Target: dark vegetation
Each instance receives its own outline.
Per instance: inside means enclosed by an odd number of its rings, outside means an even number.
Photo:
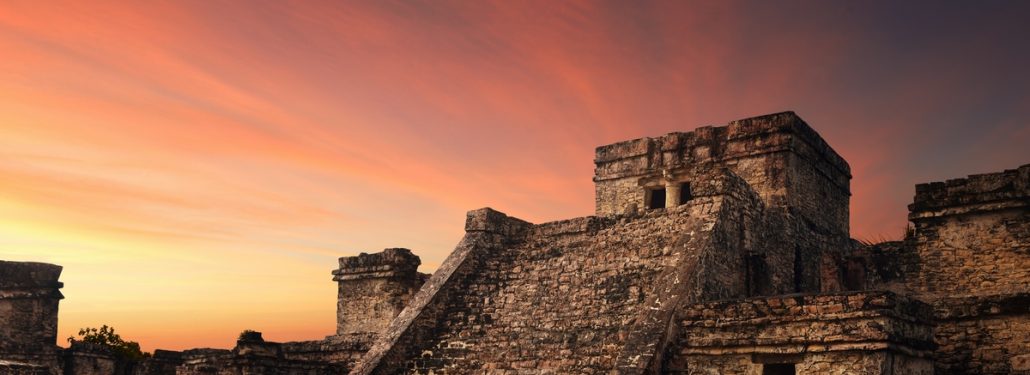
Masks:
[[[67,339],[70,344],[77,342],[84,342],[104,346],[108,348],[121,359],[126,360],[139,360],[150,357],[151,353],[146,353],[141,350],[138,342],[124,340],[120,335],[116,333],[113,327],[103,325],[99,329],[90,327],[80,329],[78,333],[79,338],[72,336]]]

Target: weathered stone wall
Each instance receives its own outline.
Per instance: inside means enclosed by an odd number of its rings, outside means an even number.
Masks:
[[[887,252],[896,254],[897,269],[877,270],[876,275],[885,280],[881,287],[909,292],[935,306],[937,322],[936,341],[938,345],[936,365],[938,374],[987,374],[1030,373],[1029,357],[1023,355],[1030,350],[1030,236],[1030,164],[1017,169],[951,180],[917,185],[914,201],[909,207],[913,226],[902,246],[888,246]]]
[[[200,348],[187,350],[182,352],[182,364],[176,368],[176,375],[182,375],[211,374],[217,374],[224,369],[228,367],[233,356],[232,351],[223,349]]]
[[[425,276],[416,272],[421,260],[407,249],[394,248],[371,254],[362,253],[357,256],[339,258],[340,269],[333,271],[333,280],[339,283],[337,318],[337,334],[342,335],[371,333],[377,333],[383,331],[394,317],[400,312],[425,280]]]
[[[702,225],[710,228],[682,237],[677,246],[692,250],[673,266],[664,268],[648,294],[651,299],[637,307],[638,311],[633,325],[623,328],[619,335],[623,343],[616,364],[616,371],[621,374],[649,374],[659,372],[671,339],[676,336],[678,326],[675,322],[675,313],[685,305],[699,301],[724,298],[741,297],[755,293],[757,285],[773,282],[768,273],[752,267],[757,256],[765,256],[768,245],[782,238],[770,235],[769,220],[779,217],[767,217],[762,201],[754,191],[741,179],[728,170],[720,169],[704,176],[697,185],[700,200],[712,199],[711,209],[705,212],[708,222]],[[679,208],[664,209],[674,215]]]
[[[468,212],[466,223],[466,234],[453,251],[415,296],[409,304],[380,336],[351,374],[389,373],[402,371],[403,367],[397,366],[412,353],[417,352],[420,344],[430,339],[436,330],[440,328],[441,318],[447,312],[445,308],[450,299],[459,297],[464,292],[461,288],[464,279],[478,272],[478,268],[492,253],[513,245],[530,226],[530,224],[487,208]]]
[[[938,300],[935,307],[937,322],[935,333],[936,341],[939,346],[937,360],[937,374],[1030,374],[1030,293],[971,297],[945,298]]]
[[[824,230],[847,234],[850,169],[847,163],[834,151],[802,120],[791,111],[734,121],[723,127],[702,127],[690,132],[671,133],[661,137],[636,139],[598,147],[595,158],[596,214],[600,216],[624,213],[628,205],[634,205],[641,209],[645,208],[644,186],[664,186],[663,180],[691,182],[701,177],[695,172],[713,169],[715,164],[729,168],[752,187],[769,207],[792,207]]]
[[[282,343],[282,348],[286,358],[295,360],[316,361],[338,364],[349,369],[370,349],[378,334],[370,333],[362,334],[334,335],[323,340]]]
[[[667,373],[712,374],[718,373],[761,374],[764,365],[793,363],[798,374],[932,374],[932,363],[929,359],[933,344],[930,307],[920,302],[906,299],[889,292],[850,292],[836,294],[794,295],[719,301],[692,305],[681,310],[679,320],[681,327],[672,356],[666,361],[663,371]]]
[[[782,235],[782,241],[776,241],[777,248],[768,248],[762,253],[770,256],[754,259],[765,264],[759,266],[776,273],[775,280],[783,282],[771,285],[758,293],[775,293],[832,291],[843,289],[835,282],[835,275],[823,275],[824,263],[838,257],[837,253],[848,246],[849,232],[850,167],[804,122],[791,111],[735,121],[724,127],[703,127],[687,133],[671,133],[661,137],[645,138],[599,147],[596,152],[595,166],[596,211],[598,215],[610,215],[647,209],[649,190],[665,188],[667,197],[696,183],[710,170],[724,167],[745,180],[762,199],[771,215],[778,210],[782,226],[774,230]]]
[[[331,346],[319,341],[286,343],[268,342],[264,341],[259,332],[249,332],[238,340],[236,346],[231,350],[197,349],[185,351],[177,356],[179,364],[173,373],[180,375],[245,375],[249,374],[318,375],[343,374],[350,370],[352,360],[331,360],[330,356],[338,359],[343,357],[333,357],[339,354],[339,347]]]
[[[931,359],[925,358],[917,358],[900,353],[884,351],[862,352],[845,352],[836,352],[818,353],[807,356],[804,362],[799,363],[796,368],[797,375],[813,375],[836,374],[848,375],[853,374],[913,375],[931,375],[935,373]]]
[[[914,232],[909,240],[918,255],[918,264],[911,266],[908,284],[917,293],[929,299],[954,295],[979,295],[1030,292],[1030,164],[1017,169],[994,174],[974,175],[967,178],[917,185],[915,201],[910,207],[910,219],[914,225]]]
[[[761,201],[742,180],[723,170],[708,175],[695,186],[696,198],[681,206],[633,215],[580,218],[531,226],[492,211],[471,212],[464,241],[416,298],[416,304],[406,309],[354,374],[411,372],[490,373],[605,373],[617,367],[628,373],[647,370],[658,353],[672,317],[648,312],[674,309],[675,304],[700,299],[739,297],[746,293],[745,258],[748,239],[764,231],[745,227],[758,219],[742,219],[746,211],[761,213]]]
[[[176,368],[183,363],[183,356],[182,352],[157,349],[154,352],[152,357],[148,358],[141,362],[134,372],[137,375],[176,375]]]
[[[58,280],[62,270],[60,266],[42,263],[0,261],[0,360],[8,360],[44,366],[56,373],[60,371],[60,363],[58,359],[58,348],[56,344],[58,309],[59,300],[64,298],[59,289],[64,285]]]

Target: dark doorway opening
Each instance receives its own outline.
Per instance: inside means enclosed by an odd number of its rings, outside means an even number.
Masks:
[[[680,188],[679,199],[679,204],[684,204],[688,202],[688,201],[692,199],[691,189],[690,188],[690,184],[685,182],[681,184]]]
[[[845,290],[861,290],[865,289],[866,279],[866,268],[864,263],[858,258],[849,258],[843,266],[843,279]]]
[[[767,364],[763,365],[763,375],[795,375],[796,371],[795,364],[791,363],[784,364]]]
[[[657,188],[648,190],[647,199],[648,197],[648,209],[664,208],[666,201],[666,192],[664,188]]]

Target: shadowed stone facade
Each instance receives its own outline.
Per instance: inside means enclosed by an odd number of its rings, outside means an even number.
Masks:
[[[487,208],[468,212],[463,239],[433,275],[418,274],[419,258],[405,248],[341,258],[332,278],[338,285],[336,333],[321,340],[283,343],[265,342],[257,332],[241,338],[233,350],[196,349],[179,352],[161,351],[142,363],[107,371],[145,374],[805,374],[1030,374],[1030,167],[917,186],[909,216],[912,226],[903,240],[868,245],[849,238],[850,169],[847,163],[796,114],[786,112],[599,147],[595,156],[596,215],[536,224]],[[0,365],[26,372],[64,367],[67,373],[83,374],[71,359],[88,357],[84,348],[58,349],[47,332],[47,323],[56,325],[57,273],[23,274],[2,278],[0,299],[17,285],[32,285],[29,306],[42,306],[15,329],[8,323],[3,332],[23,332],[0,341]],[[7,354],[24,345],[49,348],[65,362]]]

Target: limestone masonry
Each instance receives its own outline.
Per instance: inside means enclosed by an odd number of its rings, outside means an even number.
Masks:
[[[621,142],[597,148],[595,159],[595,216],[535,224],[486,208],[468,212],[463,239],[432,276],[418,273],[419,257],[405,248],[341,258],[332,278],[338,285],[336,333],[321,340],[278,343],[264,341],[260,333],[246,332],[232,349],[157,350],[152,357],[139,362],[121,361],[103,347],[55,345],[61,266],[36,263],[0,262],[0,374],[235,374],[935,374],[1030,374],[1030,164],[1002,172],[918,185],[908,214],[911,226],[903,240],[871,244],[849,238],[850,169],[846,161],[795,113],[786,112],[735,121],[723,126]]]

